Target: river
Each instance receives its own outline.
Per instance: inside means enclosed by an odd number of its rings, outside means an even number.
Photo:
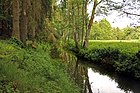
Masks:
[[[140,93],[140,82],[139,82],[135,80],[130,79],[125,77],[121,77],[116,75],[110,76],[112,75],[108,75],[108,73],[100,73],[100,71],[96,71],[95,68],[88,68],[88,72],[89,82],[90,82],[93,93]]]
[[[117,74],[112,71],[108,71],[104,69],[105,68],[98,66],[100,65],[93,64],[93,62],[88,61],[80,59],[79,59],[74,55],[70,53],[64,52],[60,54],[60,56],[62,59],[64,63],[67,67],[68,68],[68,72],[70,75],[74,80],[81,88],[81,93],[140,93],[140,81],[135,80],[131,78],[123,76],[121,76]]]

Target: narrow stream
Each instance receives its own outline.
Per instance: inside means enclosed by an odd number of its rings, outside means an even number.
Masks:
[[[81,88],[81,93],[140,93],[140,81],[135,80],[127,77],[122,76],[118,76],[116,73],[107,71],[101,67],[94,64],[91,64],[91,62],[80,60],[82,59],[76,59],[78,58],[73,55],[69,53],[65,52],[63,53],[61,53],[60,56],[62,59],[64,63],[67,67],[70,75]]]
[[[93,70],[91,70],[95,68],[89,68],[88,71],[89,81],[91,85],[91,90],[92,88],[93,93],[140,93],[140,83],[139,83],[136,81],[130,80],[130,82],[127,78],[125,81],[125,78],[121,77],[123,78],[122,81],[117,81],[117,80],[116,78],[112,79],[111,78],[111,77],[105,74],[105,75],[100,74],[100,72],[96,72]],[[122,78],[120,77],[119,77],[120,79]],[[124,78],[124,82],[123,80]]]
[[[131,78],[123,76],[120,76],[113,72],[109,72],[101,67],[97,65],[93,64],[88,64],[91,62],[86,61],[82,61],[81,59],[79,60],[78,60],[80,64],[78,65],[84,65],[88,70],[88,75],[89,81],[91,88],[92,92],[90,93],[140,93],[140,81],[135,80]],[[86,92],[89,93],[91,92]]]
[[[124,93],[124,91],[119,88],[118,89],[118,84],[114,81],[116,80],[109,79],[111,78],[106,75],[101,75],[100,72],[96,72],[91,69],[93,68],[89,68],[88,71],[89,81],[91,85],[92,91],[95,93]]]

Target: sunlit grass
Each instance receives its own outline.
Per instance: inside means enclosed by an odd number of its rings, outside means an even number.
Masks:
[[[138,52],[140,49],[140,41],[138,40],[90,40],[88,49],[96,49],[94,48],[98,49],[109,48],[109,47],[115,49],[117,49],[123,53],[127,54],[132,53],[130,54]]]
[[[140,40],[136,39],[134,40],[89,40],[89,42],[131,42],[140,43]]]

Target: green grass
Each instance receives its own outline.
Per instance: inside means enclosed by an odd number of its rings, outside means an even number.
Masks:
[[[124,40],[120,42],[119,40],[93,40],[95,41],[90,41],[89,44],[89,48],[88,46],[89,51],[91,49],[95,49],[93,48],[98,49],[110,48],[108,47],[115,49],[117,49],[123,53],[128,54],[132,54],[138,52],[139,49],[140,51],[140,42],[138,41],[132,40],[134,41]]]
[[[66,68],[61,62],[51,58],[49,54],[51,47],[49,44],[38,44],[36,49],[28,48],[21,48],[21,43],[17,41],[1,41],[0,39],[0,93],[80,93],[78,88],[73,81],[72,81],[67,73]]]
[[[140,40],[136,39],[137,40],[89,40],[89,42],[131,42],[140,43]]]

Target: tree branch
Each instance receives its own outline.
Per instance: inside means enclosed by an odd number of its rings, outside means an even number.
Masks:
[[[104,0],[102,0],[95,5],[97,6]]]
[[[130,15],[140,16],[140,14],[132,13],[124,11],[121,11],[124,13]]]

